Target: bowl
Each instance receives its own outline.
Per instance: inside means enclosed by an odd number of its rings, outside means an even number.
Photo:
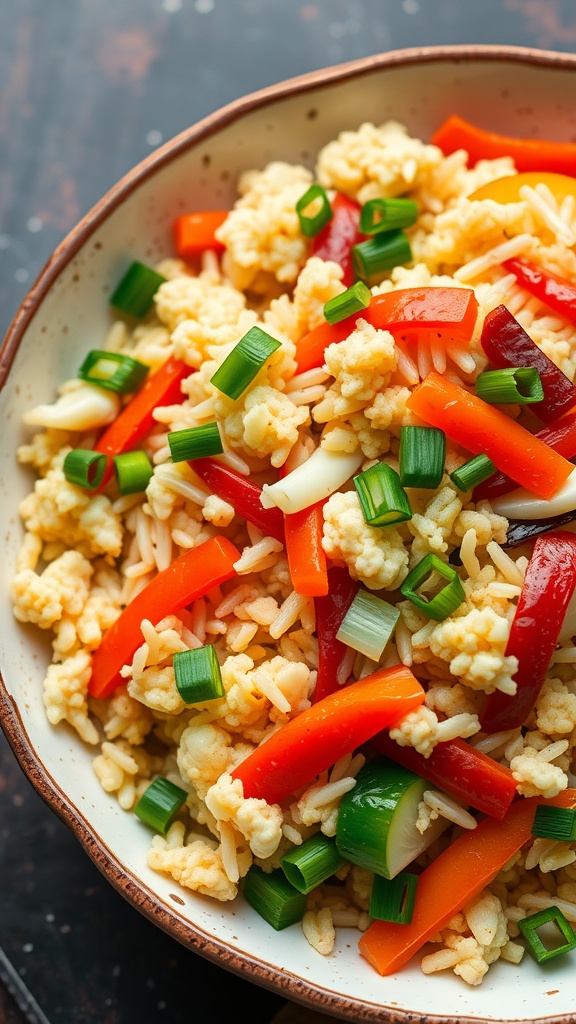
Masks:
[[[574,100],[576,57],[510,47],[463,46],[390,52],[299,77],[238,100],[183,132],[126,175],[83,219],[56,250],[15,317],[1,353],[0,370],[2,433],[0,463],[0,520],[4,557],[3,580],[11,579],[21,534],[18,506],[31,484],[15,460],[15,448],[23,441],[22,414],[33,405],[51,400],[58,383],[75,374],[79,353],[98,343],[108,326],[107,293],[131,256],[150,264],[171,250],[170,224],[174,217],[190,208],[228,208],[234,200],[238,172],[277,159],[310,164],[317,150],[341,131],[367,121],[400,120],[414,134],[425,139],[452,111],[496,131],[523,136],[569,139],[576,136]],[[222,905],[194,895],[146,867],[147,836],[135,817],[125,813],[101,789],[91,767],[91,754],[65,726],[50,727],[44,712],[41,683],[50,654],[35,630],[14,621],[7,585],[2,588],[0,715],[3,727],[22,768],[45,801],[67,824],[110,883],[141,913],[191,950],[290,998],[350,1021],[507,1021],[576,1022],[576,991],[571,960],[545,972],[526,957],[520,968],[498,962],[480,988],[469,988],[451,975],[424,976],[416,963],[391,977],[381,978],[357,953],[356,933],[341,929],[334,954],[325,958],[310,949],[297,927],[274,933],[246,904]]]

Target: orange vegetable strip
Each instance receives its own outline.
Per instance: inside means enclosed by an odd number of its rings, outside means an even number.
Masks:
[[[474,125],[457,115],[451,115],[432,136],[431,142],[448,155],[460,149],[466,150],[469,155],[469,164],[473,165],[482,159],[496,159],[503,156],[511,156],[518,171],[550,171],[563,173],[573,176],[576,172],[576,144],[556,141],[510,137],[485,130]]]
[[[284,515],[286,551],[291,580],[296,593],[313,597],[327,595],[328,588],[327,558],[322,546],[323,522],[323,502],[319,502],[299,512]]]
[[[409,669],[401,665],[379,670],[365,678],[328,695],[286,723],[264,743],[253,751],[231,774],[243,782],[244,796],[263,799],[270,803],[278,803],[298,789],[312,782],[320,773],[329,768],[340,758],[356,749],[382,729],[386,728],[421,704],[424,699],[424,691]]]
[[[442,429],[452,439],[474,455],[484,453],[492,460],[498,469],[541,498],[549,499],[558,491],[574,468],[570,462],[501,411],[433,371],[413,391],[407,402],[408,408],[424,422]]]
[[[105,635],[93,658],[89,693],[98,698],[104,698],[110,695],[119,683],[119,672],[123,665],[129,662],[138,646],[142,643],[141,625],[142,619],[148,619],[155,625],[167,615],[175,613],[223,582],[235,575],[234,563],[241,556],[233,544],[224,537],[217,536],[183,553],[169,566],[157,574],[140,593],[134,597]]]
[[[216,239],[215,232],[225,220],[229,211],[225,210],[217,210],[213,211],[200,211],[178,216],[173,223],[173,233],[174,247],[177,255],[183,260],[199,255],[208,249],[221,253],[224,249],[224,245]]]
[[[297,372],[302,373],[310,369],[324,365],[324,351],[331,343],[338,343],[344,340],[354,331],[356,321],[360,314],[354,314],[332,325],[327,322],[319,324],[296,342],[296,352]]]
[[[500,821],[490,817],[481,821],[474,830],[464,832],[419,875],[414,912],[411,923],[402,925],[377,920],[373,923],[359,940],[359,951],[381,975],[388,975],[400,969],[423,945],[488,884],[492,881],[505,864],[530,837],[536,807],[540,804],[571,808],[576,806],[576,789],[568,789],[548,801],[540,798],[522,799],[512,804],[505,818]]]

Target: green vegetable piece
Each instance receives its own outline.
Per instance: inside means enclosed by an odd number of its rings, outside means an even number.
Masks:
[[[357,281],[343,292],[326,302],[323,310],[326,321],[331,324],[337,323],[368,307],[371,300],[371,291],[363,281]]]
[[[158,776],[148,787],[140,798],[134,809],[134,813],[145,823],[161,834],[165,835],[181,807],[183,806],[187,798],[188,793],[162,776]]]
[[[359,224],[359,231],[363,234],[373,235],[382,232],[410,226],[417,220],[419,210],[417,203],[413,200],[405,198],[376,198],[366,202],[361,209]]]
[[[409,500],[401,484],[399,475],[393,468],[384,462],[380,462],[354,477],[353,481],[357,491],[365,521],[370,525],[375,527],[386,526],[411,519],[412,513]]]
[[[576,948],[576,934],[567,920],[558,907],[554,906],[519,921],[518,926],[526,941],[528,950],[535,960],[540,964],[544,963],[555,957],[562,955]],[[545,943],[538,930],[550,923],[556,926],[556,936],[558,932],[565,941],[558,945],[552,946]]]
[[[403,871],[390,880],[376,874],[374,877],[369,907],[370,917],[381,920],[396,923],[407,924],[411,922],[415,905],[418,876],[410,872]]]
[[[532,831],[533,835],[565,842],[571,842],[576,841],[576,809],[564,808],[539,804],[536,809]]]
[[[121,312],[136,319],[144,318],[152,307],[154,297],[160,286],[166,280],[164,276],[139,261],[134,261],[130,266],[118,284],[111,297],[110,304]]]
[[[118,488],[121,495],[125,495],[144,492],[153,474],[153,467],[147,454],[139,450],[119,454],[113,458]]]
[[[283,871],[277,870],[267,874],[258,866],[252,864],[244,880],[244,895],[247,902],[276,930],[281,930],[301,920],[306,910],[306,895],[300,892],[290,884]]]
[[[338,871],[345,863],[335,844],[335,840],[320,833],[316,833],[299,846],[295,847],[282,857],[281,866],[290,884],[300,892],[306,894]]]
[[[450,478],[460,490],[466,492],[470,491],[475,487],[491,476],[496,472],[496,467],[492,461],[484,454],[479,454],[467,462],[462,465],[450,475]]]
[[[314,237],[329,222],[333,215],[332,207],[325,189],[318,184],[313,184],[296,203],[296,212],[298,216],[301,230],[306,237]]]
[[[539,402],[544,399],[544,392],[539,372],[535,367],[506,367],[501,369],[486,371],[480,374],[476,381],[476,393],[478,397],[491,404],[527,404]]]
[[[351,647],[375,661],[379,660],[386,645],[393,635],[400,613],[397,608],[375,595],[361,588],[357,592],[340,625],[336,638]]]
[[[465,595],[462,583],[455,568],[445,562],[435,554],[431,553],[423,558],[408,575],[400,587],[401,594],[408,599],[435,621],[442,621],[455,611],[465,599]],[[429,598],[418,589],[428,587],[433,583],[435,574],[447,581],[440,591]]]
[[[446,438],[443,431],[434,427],[408,425],[401,427],[399,457],[400,471],[399,476],[402,487],[437,488],[442,479],[446,455]]]
[[[175,463],[221,454],[224,450],[218,423],[214,421],[209,423],[190,428],[186,428],[168,433],[167,437],[172,460]]]
[[[223,697],[224,691],[220,668],[215,649],[213,645],[206,645],[200,648],[176,652],[173,656],[173,663],[176,687],[185,703],[189,705],[198,704]]]
[[[150,367],[128,356],[102,350],[91,350],[87,355],[78,372],[78,376],[82,379],[105,389],[122,394],[132,393],[138,391],[142,385],[149,371]]]
[[[408,239],[402,229],[379,233],[364,241],[356,244],[351,248],[353,266],[356,276],[370,286],[381,281],[386,271],[400,265],[404,265],[412,260],[412,253]]]
[[[248,386],[269,357],[280,347],[281,343],[256,326],[248,331],[229,354],[211,378],[211,383],[230,398],[236,400]]]
[[[64,476],[68,482],[87,489],[96,489],[102,481],[107,463],[106,455],[96,451],[85,449],[72,449],[65,457],[63,465]]]

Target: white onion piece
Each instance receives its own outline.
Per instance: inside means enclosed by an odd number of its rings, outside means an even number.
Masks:
[[[540,498],[524,488],[519,488],[494,499],[490,503],[494,512],[507,518],[518,519],[540,520],[576,510],[576,469],[571,472],[563,486],[548,500]]]
[[[61,395],[55,403],[50,405],[40,405],[25,413],[23,419],[26,424],[51,428],[83,431],[101,427],[110,423],[117,417],[120,406],[120,399],[116,393],[91,384],[86,383]]]
[[[288,514],[298,512],[327,497],[343,486],[360,466],[365,457],[360,449],[354,453],[335,452],[319,446],[308,459],[285,477],[270,485],[264,485],[261,501],[264,507],[278,506],[282,511]]]

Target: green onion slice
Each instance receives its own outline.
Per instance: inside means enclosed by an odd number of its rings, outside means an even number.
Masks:
[[[369,285],[380,282],[386,271],[400,265],[406,264],[412,260],[412,254],[408,238],[401,229],[382,232],[353,246],[351,250],[353,267],[357,277]]]
[[[110,299],[110,304],[123,313],[137,319],[143,318],[150,310],[153,304],[154,297],[161,284],[165,282],[165,277],[146,265],[138,261],[134,261],[130,266],[118,284]]]
[[[221,454],[223,450],[222,441],[218,425],[215,421],[209,423],[168,433],[167,437],[172,460],[175,463]]]
[[[373,235],[385,231],[411,226],[417,219],[419,211],[417,203],[413,200],[405,198],[376,198],[366,202],[361,209],[359,224],[359,231],[363,234]]]
[[[567,920],[558,907],[554,906],[518,921],[518,926],[526,941],[528,950],[536,961],[540,964],[576,948],[576,934]],[[539,934],[538,929],[549,924],[556,925],[556,936],[559,931],[564,942],[554,946],[545,943]]]
[[[302,893],[306,894],[334,874],[344,865],[345,861],[336,847],[335,840],[321,833],[317,833],[306,840],[299,846],[295,847],[281,858],[281,867],[292,886]]]
[[[280,347],[281,343],[255,325],[240,340],[213,375],[211,379],[212,384],[231,399],[236,400],[248,386],[269,357]]]
[[[323,310],[326,321],[332,324],[339,322],[369,306],[371,299],[371,291],[363,281],[357,281],[342,293],[334,297],[326,302]]]
[[[301,920],[306,910],[306,895],[298,891],[288,880],[280,869],[267,874],[258,866],[252,864],[245,878],[244,885],[244,896],[248,903],[276,930],[281,930]]]
[[[446,438],[444,432],[438,428],[425,426],[408,425],[401,428],[399,457],[400,469],[400,481],[403,487],[435,488],[440,484],[444,471],[446,452]]]
[[[365,520],[372,527],[385,526],[411,519],[412,512],[408,498],[401,484],[399,475],[394,469],[384,462],[380,462],[353,478],[360,502]]]
[[[390,880],[378,874],[374,876],[369,907],[370,917],[380,920],[402,924],[409,924],[412,919],[416,897],[416,892],[418,881],[418,876],[411,872],[403,871]]]
[[[437,555],[429,553],[410,572],[400,587],[401,594],[408,599],[431,618],[436,621],[442,621],[455,611],[465,599],[465,593],[460,579],[455,568],[445,562]],[[437,574],[447,581],[440,591],[428,598],[424,592],[418,593],[420,588],[424,588],[433,581],[433,574]]]
[[[459,489],[465,492],[469,491],[493,475],[496,471],[496,467],[492,461],[484,454],[480,454],[470,460],[462,465],[450,475],[450,478]]]
[[[313,184],[296,203],[296,212],[298,216],[301,230],[306,237],[314,237],[329,222],[333,215],[332,208],[327,194],[324,188],[318,184]]]
[[[187,792],[160,775],[148,787],[138,801],[133,812],[145,823],[161,834],[166,834],[176,815],[187,799]]]
[[[140,493],[145,491],[153,473],[153,467],[147,454],[143,451],[132,451],[116,455],[113,459],[118,489],[121,495]]]
[[[107,459],[106,455],[96,451],[84,449],[72,449],[65,457],[63,465],[64,476],[68,482],[84,488],[93,489],[97,488],[102,481],[107,464]]]
[[[553,839],[558,841],[571,842],[576,840],[576,810],[540,804],[536,809],[532,830],[532,834],[535,836]]]
[[[392,636],[400,614],[397,608],[366,590],[359,589],[345,615],[337,633],[337,639],[375,661],[378,661],[386,645]]]
[[[91,350],[86,357],[78,372],[80,378],[106,389],[123,394],[137,392],[142,385],[149,371],[148,366],[128,356],[102,350]]]
[[[486,371],[480,374],[476,381],[476,395],[490,404],[527,404],[539,402],[544,399],[544,392],[539,372],[535,367],[506,367],[501,369]]]
[[[206,645],[200,648],[176,652],[173,656],[173,664],[176,686],[180,695],[186,704],[198,704],[223,697],[224,691],[220,668],[215,649],[213,645]]]

